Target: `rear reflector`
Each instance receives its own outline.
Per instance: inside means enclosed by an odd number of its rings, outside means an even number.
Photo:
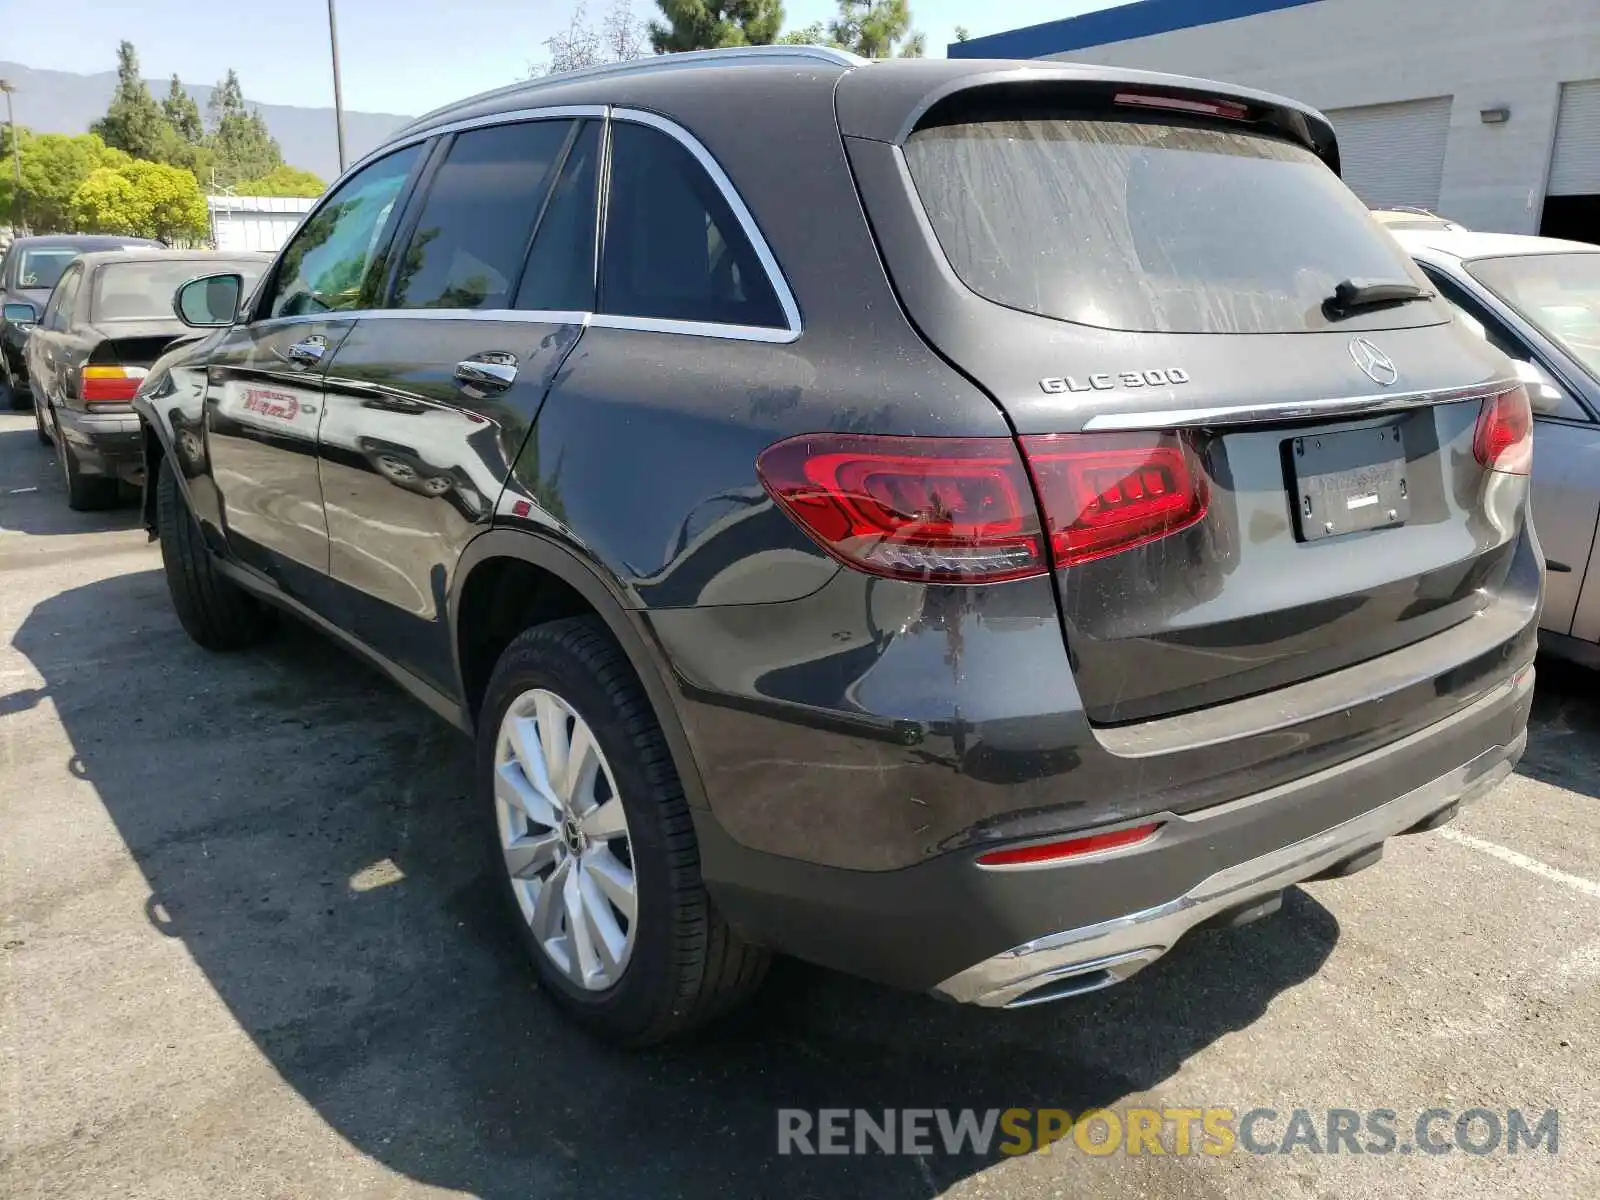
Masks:
[[[1044,435],[1021,438],[1021,454],[1012,439],[814,434],[779,442],[759,455],[756,470],[771,496],[829,553],[849,566],[888,577],[930,582],[977,583],[1019,579],[1098,558],[1167,536],[1202,519],[1208,506],[1204,479],[1186,443],[1173,433]]]
[[[132,400],[147,371],[142,367],[102,366],[87,366],[82,369],[80,385],[80,397],[88,409],[111,405],[122,406]]]
[[[1159,822],[1104,833],[1089,835],[1065,840],[991,852],[978,856],[979,865],[996,867],[1034,865],[1072,858],[1135,845],[1152,837],[1162,827]]]
[[[1118,105],[1176,111],[1237,120],[1247,118],[1249,109],[1246,105],[1231,101],[1198,99],[1143,93],[1117,93],[1113,101]]]
[[[1474,439],[1474,454],[1480,465],[1497,472],[1518,475],[1530,474],[1533,449],[1533,428],[1530,402],[1525,389],[1520,386],[1484,401],[1477,422]]]
[[[818,434],[793,438],[769,447],[758,457],[757,472],[770,494],[826,551],[847,565],[886,577],[935,582],[991,582],[1044,574],[1048,568],[1043,534],[1028,478],[1015,443],[1009,438],[951,438]]]
[[[1186,442],[1171,432],[1118,435],[1051,435],[1023,437],[1023,447],[1045,514],[1053,559],[1058,568],[1086,562],[1170,535],[1199,521],[1208,509],[1208,495],[1203,476]]]

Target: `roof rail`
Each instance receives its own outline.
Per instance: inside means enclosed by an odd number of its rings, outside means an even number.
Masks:
[[[638,59],[587,67],[514,83],[446,105],[422,115],[395,133],[410,132],[426,126],[455,111],[490,98],[512,95],[532,94],[572,82],[604,77],[621,77],[650,74],[671,70],[710,66],[779,62],[787,59],[824,63],[845,68],[853,68],[869,64],[871,60],[834,47],[784,44],[735,47],[653,55]]]

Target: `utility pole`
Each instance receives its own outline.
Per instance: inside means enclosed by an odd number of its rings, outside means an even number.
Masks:
[[[12,94],[16,88],[7,80],[0,79],[0,91],[4,92],[6,97],[8,125],[10,130],[15,174],[15,189],[12,210],[13,234],[20,236],[22,228],[22,198],[23,188],[20,158],[20,143],[12,105]]]
[[[342,175],[346,165],[345,135],[335,5],[335,0],[328,0],[328,14],[332,66],[339,169]]]

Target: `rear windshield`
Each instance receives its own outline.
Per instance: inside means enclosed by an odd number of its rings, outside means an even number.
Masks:
[[[995,303],[1046,316],[1111,329],[1160,332],[1273,333],[1328,329],[1321,302],[1345,279],[1426,282],[1343,183],[1308,150],[1285,142],[1224,129],[1125,121],[1045,118],[989,121],[931,127],[915,132],[905,146],[906,163],[942,248],[966,286]],[[1446,319],[1423,301],[1344,321],[1349,328],[1427,324]]]
[[[1479,259],[1466,263],[1466,270],[1584,365],[1589,372],[1600,379],[1600,253],[1581,252],[1541,254]]]
[[[96,275],[91,313],[94,321],[121,320],[174,320],[173,295],[180,285],[196,277],[227,272],[239,272],[244,278],[243,294],[248,294],[267,264],[256,260],[234,261],[223,259],[199,260],[157,260],[107,264]]]
[[[26,250],[20,251],[15,287],[22,289],[53,289],[67,267],[82,251],[71,247],[57,247]]]

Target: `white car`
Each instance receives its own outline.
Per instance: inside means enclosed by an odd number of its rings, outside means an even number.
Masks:
[[[1438,288],[1490,342],[1513,359],[1528,385],[1536,419],[1532,501],[1535,524],[1548,563],[1548,582],[1541,631],[1541,648],[1600,667],[1600,452],[1600,245],[1529,236],[1450,230],[1414,230],[1390,227],[1390,231]]]

